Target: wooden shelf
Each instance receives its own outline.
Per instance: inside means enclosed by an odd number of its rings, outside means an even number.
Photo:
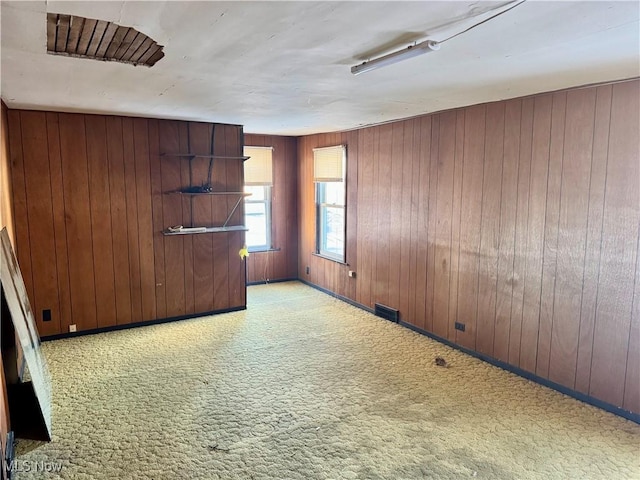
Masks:
[[[173,154],[171,153],[163,153],[159,155],[162,157],[182,157],[191,159],[198,158],[205,158],[223,160],[242,160],[244,161],[250,158],[249,156],[223,156],[207,154],[178,153]]]
[[[175,190],[171,191],[164,192],[164,194],[169,195],[184,195],[188,196],[207,195],[240,195],[243,197],[251,196],[251,193],[239,192],[184,192],[180,190]]]
[[[180,235],[187,235],[209,233],[218,233],[240,231],[248,231],[248,228],[243,225],[237,225],[235,226],[230,226],[208,227],[202,227],[203,229],[197,228],[196,226],[197,230],[191,230],[188,228],[178,231],[171,231],[167,230],[163,231],[163,235],[167,236]]]

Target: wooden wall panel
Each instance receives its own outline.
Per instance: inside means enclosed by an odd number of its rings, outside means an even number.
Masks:
[[[528,371],[535,372],[538,349],[538,341],[540,322],[540,312],[546,213],[552,105],[552,95],[543,95],[535,98],[534,105],[531,156],[531,166],[529,190],[529,202],[527,232],[526,260],[525,265],[523,314],[520,350],[520,367]]]
[[[554,382],[574,388],[580,324],[580,313],[584,275],[584,265],[589,197],[589,185],[591,177],[592,151],[596,93],[595,88],[569,92],[566,99],[566,119],[565,123],[561,183],[562,197],[559,202],[560,210],[557,243],[555,290],[553,297],[553,318],[550,342],[550,352],[547,362],[548,378]]]
[[[419,173],[417,189],[419,193],[418,199],[417,226],[416,239],[417,243],[416,260],[416,283],[415,306],[413,322],[422,328],[426,328],[426,314],[427,272],[429,204],[431,139],[432,121],[431,117],[424,117],[418,121],[419,125],[419,134],[421,139],[417,153],[419,164]],[[377,232],[371,232],[374,237]]]
[[[116,117],[106,117],[107,145],[107,155],[109,166],[109,186],[111,210],[111,237],[114,254],[114,274],[116,309],[116,324],[130,324],[133,320],[133,308],[130,269],[131,268],[128,230],[129,226],[129,217],[134,213],[129,211],[127,206],[123,126],[122,118]],[[58,251],[58,256],[62,256],[63,252]],[[69,330],[65,328],[63,332]]]
[[[141,287],[142,321],[151,320],[158,318],[156,314],[156,299],[155,295],[156,289],[154,252],[153,233],[153,224],[151,194],[149,151],[148,124],[147,119],[135,118],[133,122],[135,166],[136,194],[137,203],[135,207],[138,213],[138,224],[140,257],[140,275]]]
[[[14,229],[11,180],[11,171],[9,149],[9,141],[7,109],[4,102],[0,101],[0,229],[6,227],[12,244],[15,246],[14,235],[13,237]],[[6,440],[6,436],[10,428],[8,404],[6,385],[4,375],[4,369],[1,356],[0,357],[0,455],[5,459]],[[2,478],[6,478],[3,472]]]
[[[69,269],[65,211],[64,210],[64,194],[61,157],[58,114],[46,113],[47,124],[48,148],[50,167],[50,179],[52,198],[52,206],[55,242],[55,255],[57,270],[57,279],[59,303],[59,331],[67,331],[72,323],[72,315],[69,276]]]
[[[273,251],[261,252],[252,252],[247,260],[247,283],[260,282],[298,278],[298,250],[297,246],[298,238],[297,193],[298,175],[297,152],[297,141],[295,137],[289,137],[247,134],[245,138],[245,144],[249,146],[268,146],[273,147],[273,176],[272,197],[272,243]]]
[[[543,378],[548,378],[552,331],[554,315],[554,294],[556,283],[557,258],[559,227],[560,202],[563,173],[563,147],[565,127],[566,105],[566,92],[559,92],[552,95],[552,104],[549,151],[546,208],[544,230],[544,243],[540,300],[540,313],[538,333],[538,346],[536,356],[536,373]]]
[[[58,292],[56,288],[57,280],[57,264],[51,260],[55,258],[55,242],[54,223],[52,213],[52,194],[50,182],[40,182],[40,175],[50,177],[46,117],[43,112],[22,112],[20,116],[22,132],[24,174],[27,204],[27,219],[29,226],[29,232],[38,232],[30,238],[33,291],[34,295],[31,299],[31,305],[39,331],[44,335],[54,333],[60,329],[60,312]],[[51,321],[43,322],[43,313],[45,309],[51,310]]]
[[[244,265],[236,254],[244,242],[243,232],[196,235],[195,249],[191,236],[163,237],[162,232],[168,225],[191,224],[191,202],[195,205],[195,220],[206,226],[222,225],[227,213],[227,198],[208,196],[185,200],[179,195],[164,195],[166,191],[189,185],[188,159],[160,155],[166,153],[210,153],[213,125],[107,116],[18,111],[13,109],[9,123],[13,194],[19,259],[29,290],[41,335],[45,336],[68,332],[71,324],[79,331],[185,315],[240,308],[245,306]],[[221,161],[214,174],[216,188],[237,191],[242,183],[241,160]],[[217,125],[216,147],[220,155],[241,155],[241,127]],[[193,170],[198,182],[206,181],[207,160]],[[42,322],[42,312],[51,309],[52,321]]]
[[[485,135],[486,105],[469,108],[466,112],[465,127],[464,154],[462,180],[461,226],[460,245],[458,295],[458,322],[464,323],[466,327],[464,332],[458,331],[456,335],[456,342],[468,348],[475,349],[476,332],[475,328],[477,316],[479,277],[479,253],[481,238],[481,230]]]
[[[91,225],[91,217],[88,167],[87,159],[85,123],[83,115],[59,114],[59,127],[63,182],[66,224],[72,320],[78,330],[84,330],[98,328],[97,315],[97,299],[95,287],[94,253]],[[31,245],[31,251],[35,249],[36,245]],[[41,180],[47,179],[46,175]]]
[[[11,173],[9,147],[8,118],[8,110],[4,102],[0,100],[0,228],[6,227],[10,238],[15,247],[13,209],[12,198]]]
[[[533,127],[534,98],[523,99],[520,129],[520,146],[518,174],[516,221],[515,230],[513,289],[509,342],[509,363],[513,365],[520,365],[520,353],[522,341],[522,327],[524,304],[524,293],[527,252],[529,200],[529,187],[531,172],[531,147]]]
[[[623,405],[633,303],[633,295],[640,215],[639,189],[640,170],[638,150],[638,137],[640,130],[638,99],[640,95],[640,82],[636,81],[613,85],[607,170],[606,174],[601,252],[590,384],[590,394],[615,405]]]
[[[449,306],[452,249],[451,244],[453,209],[453,193],[456,140],[456,111],[441,114],[440,119],[438,140],[439,142],[437,168],[437,190],[435,210],[434,254],[433,303],[433,332],[444,338],[448,338]]]
[[[509,358],[509,342],[511,331],[511,318],[513,291],[515,280],[514,274],[516,215],[517,211],[520,133],[520,127],[522,104],[520,100],[505,102],[504,132],[500,213],[497,288],[495,322],[493,348],[493,356],[501,361],[508,362]]]
[[[97,313],[96,311],[98,328],[116,325],[115,277],[114,272],[114,255],[111,235],[112,225],[109,179],[109,170],[106,140],[106,125],[105,118],[101,116],[85,116],[87,155],[87,163],[89,175],[89,199],[91,210],[91,229],[95,278]]]
[[[501,206],[503,157],[505,125],[505,103],[487,105],[486,115],[486,128],[484,146],[484,164],[481,215],[481,230],[479,262],[478,305],[478,313],[476,327],[476,350],[485,354],[492,355],[494,345],[496,310],[497,295],[498,257],[500,230],[500,210]]]
[[[582,297],[580,309],[580,323],[575,381],[575,389],[584,394],[589,394],[589,388],[593,341],[600,260],[605,185],[608,151],[612,88],[611,84],[596,88],[596,98],[590,185],[584,266]]]
[[[537,375],[625,409],[640,413],[640,309],[638,244],[640,219],[639,80],[583,88],[465,108],[342,133],[350,153],[357,144],[357,156],[349,156],[349,162],[357,162],[357,195],[348,195],[349,203],[357,202],[355,230],[348,233],[347,259],[359,259],[348,268],[357,271],[357,278],[345,281],[343,265],[314,256],[315,226],[312,172],[312,148],[329,145],[335,134],[310,135],[299,139],[299,277],[372,308],[377,301],[399,309],[402,321]],[[455,329],[455,322],[466,324],[464,333]]]
[[[135,159],[135,143],[133,127],[133,120],[129,118],[122,118],[122,125],[123,130],[122,135],[124,162],[125,195],[127,210],[127,249],[129,256],[130,297],[132,306],[131,321],[136,322],[142,321],[142,290],[140,270],[140,249],[138,223],[138,210]]]

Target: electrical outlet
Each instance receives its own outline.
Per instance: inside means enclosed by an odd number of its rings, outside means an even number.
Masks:
[[[310,267],[308,266],[306,266],[306,274],[309,275],[310,273]]]
[[[356,276],[356,272],[351,270],[349,270],[348,273],[348,277],[353,278],[357,277]]]
[[[76,324],[71,324],[69,327],[69,332],[72,333],[77,331]]]
[[[455,322],[455,329],[464,332],[465,330],[465,323]]]
[[[43,322],[47,322],[52,320],[51,310],[49,309],[44,309],[46,310],[42,310],[42,320]]]

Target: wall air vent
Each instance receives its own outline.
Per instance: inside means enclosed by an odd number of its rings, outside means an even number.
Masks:
[[[164,56],[163,47],[157,44],[154,40],[133,28],[118,25],[112,22],[87,18],[71,15],[47,13],[47,52],[56,55],[62,55],[106,61],[113,61],[137,65],[145,65],[151,67]]]
[[[399,310],[391,308],[381,304],[376,303],[374,311],[375,315],[393,322],[398,324],[399,320]]]

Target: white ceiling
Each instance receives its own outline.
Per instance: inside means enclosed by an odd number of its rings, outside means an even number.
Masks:
[[[447,2],[354,2],[269,2],[79,2],[1,2],[1,96],[10,108],[92,112],[244,124],[246,132],[295,135],[340,130],[457,107],[585,84],[640,76],[640,3],[634,0],[618,2],[552,2],[528,1],[474,29],[442,44],[440,50],[357,76],[350,74],[350,66],[426,39],[440,41],[508,7],[510,2],[451,1]],[[46,54],[46,12],[71,14],[107,20],[138,29],[165,47],[166,56],[151,68]]]

